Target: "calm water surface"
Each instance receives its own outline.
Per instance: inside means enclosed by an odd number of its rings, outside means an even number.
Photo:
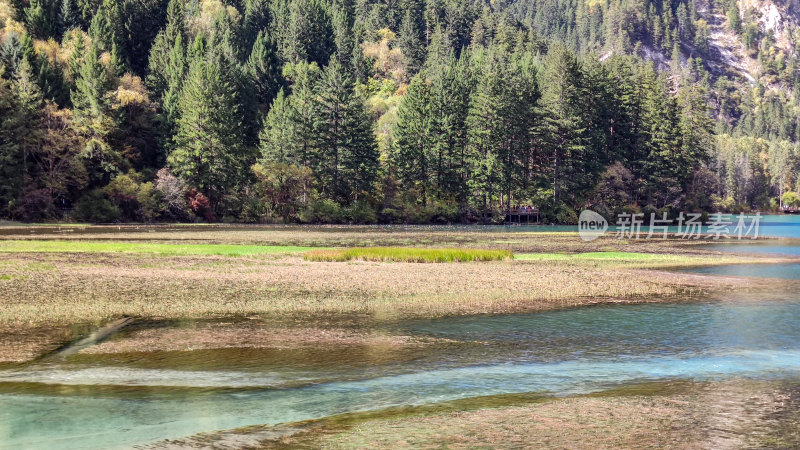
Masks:
[[[142,367],[133,360],[126,364],[105,365],[100,361],[67,360],[36,364],[0,372],[0,444],[7,448],[115,448],[187,436],[200,432],[317,418],[344,412],[426,403],[500,393],[539,392],[559,395],[595,391],[634,382],[671,379],[720,380],[733,377],[763,380],[800,380],[800,301],[789,294],[762,298],[740,298],[717,302],[593,307],[525,315],[459,318],[398,323],[390,331],[452,340],[456,343],[446,354],[420,355],[419,361],[406,360],[400,368],[386,363],[370,368],[354,366],[344,369],[331,363],[300,368],[290,362],[281,367],[269,361],[252,361],[222,370],[200,370]],[[300,383],[289,387],[284,382],[296,378]],[[197,357],[214,358],[206,351]]]

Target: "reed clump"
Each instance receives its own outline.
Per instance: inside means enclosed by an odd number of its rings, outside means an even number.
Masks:
[[[339,262],[355,260],[387,262],[437,263],[452,262],[495,261],[513,259],[513,253],[508,250],[486,249],[442,248],[377,247],[356,247],[344,249],[327,249],[313,250],[304,254],[304,259],[308,261],[325,262]]]

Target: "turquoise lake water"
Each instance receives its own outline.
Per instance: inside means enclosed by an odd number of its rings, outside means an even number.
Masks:
[[[490,394],[533,392],[561,395],[596,391],[635,382],[676,379],[719,380],[734,378],[800,380],[800,301],[792,294],[762,298],[737,298],[717,302],[604,306],[532,314],[404,322],[393,326],[391,331],[481,345],[460,347],[456,345],[446,354],[396,366],[317,368],[276,367],[264,360],[265,370],[259,370],[259,361],[250,361],[245,367],[206,371],[142,368],[100,364],[42,363],[0,372],[0,446],[7,448],[120,448],[211,431],[260,424],[274,424],[322,417],[343,412],[375,409],[399,405],[415,405]],[[309,383],[288,388],[282,383],[295,376]]]

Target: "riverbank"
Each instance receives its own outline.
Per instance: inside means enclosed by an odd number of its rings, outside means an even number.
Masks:
[[[208,433],[169,443],[191,448],[202,446],[277,448],[433,448],[446,447],[471,448],[484,446],[593,449],[602,448],[788,448],[800,445],[800,436],[797,432],[797,397],[800,388],[797,384],[736,380],[720,382],[690,382],[682,381],[636,384],[592,394],[563,397],[529,394],[516,394],[474,398],[431,405],[346,414],[318,420],[267,427],[258,426],[216,433]]]

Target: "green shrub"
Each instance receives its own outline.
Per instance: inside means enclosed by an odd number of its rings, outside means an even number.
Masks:
[[[797,192],[790,191],[785,193],[782,198],[784,206],[795,207],[800,207],[800,196]]]
[[[334,201],[329,199],[322,199],[311,202],[310,206],[303,211],[300,216],[301,221],[307,223],[341,223],[344,221],[345,215],[340,205]]]
[[[73,215],[76,220],[85,222],[96,223],[106,223],[115,222],[120,219],[122,214],[120,208],[110,202],[105,196],[102,190],[96,189],[83,196],[76,204]]]
[[[373,224],[377,222],[377,217],[375,212],[368,202],[362,200],[353,205],[349,210],[349,215],[352,222],[358,224]]]

